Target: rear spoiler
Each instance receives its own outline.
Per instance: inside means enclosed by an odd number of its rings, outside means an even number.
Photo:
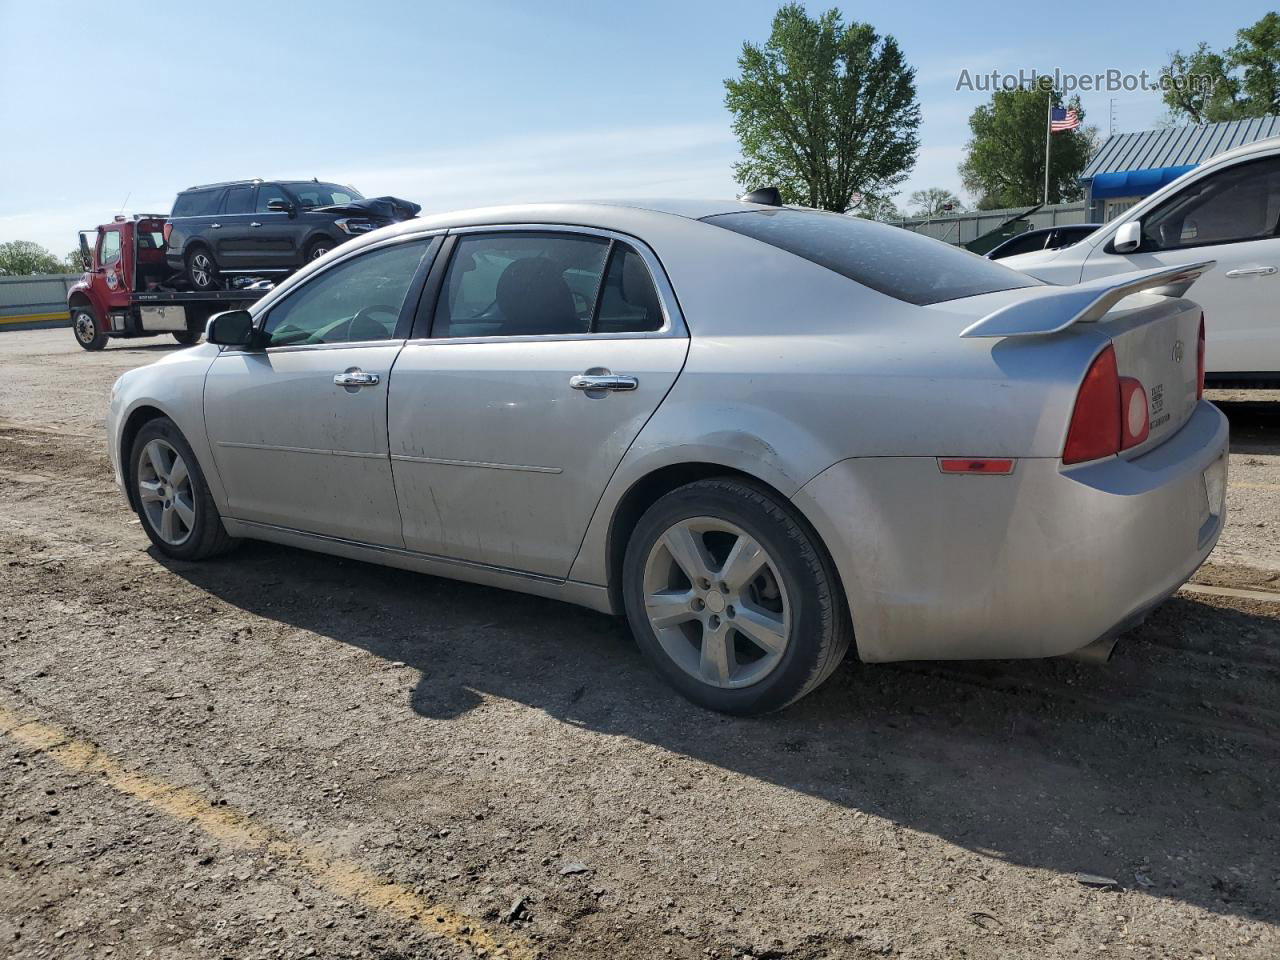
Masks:
[[[1178,298],[1205,272],[1217,263],[1210,260],[1174,267],[1165,267],[1100,278],[1072,286],[1040,288],[1043,295],[1029,297],[1004,306],[977,321],[961,332],[961,338],[996,338],[1045,335],[1059,332],[1077,323],[1098,321],[1121,300],[1138,292],[1147,291]]]

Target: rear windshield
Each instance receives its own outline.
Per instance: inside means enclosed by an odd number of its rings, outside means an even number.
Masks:
[[[920,305],[1041,284],[1038,280],[963,250],[900,228],[851,216],[825,212],[784,208],[715,215],[703,221],[753,238],[817,264],[879,292],[909,303]]]

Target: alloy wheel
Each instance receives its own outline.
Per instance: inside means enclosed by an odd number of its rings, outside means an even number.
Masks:
[[[759,682],[778,666],[788,646],[792,621],[790,601],[775,563],[762,544],[732,523],[712,517],[693,517],[673,523],[651,547],[645,564],[643,589],[646,616],[661,647],[678,667],[703,683],[722,688],[740,688]]]
[[[213,267],[211,258],[203,252],[197,252],[192,258],[191,269],[192,281],[199,287],[204,288],[212,284]]]
[[[175,546],[181,545],[190,537],[196,521],[194,496],[188,467],[176,449],[164,440],[158,438],[150,441],[143,449],[137,465],[137,493],[148,522],[157,535],[166,543]]]

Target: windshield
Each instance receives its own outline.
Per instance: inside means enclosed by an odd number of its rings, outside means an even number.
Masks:
[[[354,200],[364,200],[362,195],[352,187],[328,183],[306,182],[290,182],[285,185],[296,198],[299,205],[304,208],[310,208],[349,203]]]
[[[708,216],[703,221],[759,240],[824,267],[872,289],[908,303],[920,305],[1022,287],[1039,285],[1040,281],[956,247],[900,228],[847,215],[779,207],[775,209]]]

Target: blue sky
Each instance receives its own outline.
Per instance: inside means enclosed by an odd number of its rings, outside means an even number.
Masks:
[[[572,0],[435,2],[257,2],[169,3],[0,0],[0,241],[31,238],[61,254],[75,246],[75,229],[95,225],[118,211],[166,212],[177,189],[199,182],[245,177],[320,177],[354,184],[367,195],[395,193],[435,211],[490,202],[587,197],[733,195],[730,165],[738,155],[722,93],[744,40],[763,41],[778,3],[753,0],[656,0],[629,4]],[[967,116],[988,94],[955,91],[958,74],[1038,68],[1091,73],[1111,68],[1155,73],[1171,49],[1230,43],[1237,28],[1257,21],[1269,5],[1223,0],[1213,3],[968,3],[929,1],[841,5],[847,19],[862,19],[897,38],[917,72],[924,118],[920,156],[904,192],[931,185],[960,189],[956,168],[968,135]],[[1156,93],[1085,94],[1087,121],[1106,131],[1110,97],[1116,97],[1117,131],[1149,128],[1165,114]]]

